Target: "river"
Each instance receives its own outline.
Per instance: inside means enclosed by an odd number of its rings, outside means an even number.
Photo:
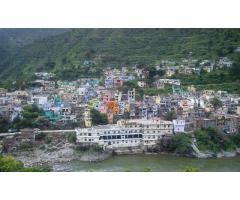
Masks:
[[[86,172],[84,171],[91,172],[137,172],[141,172],[147,168],[154,172],[175,172],[184,171],[184,168],[188,166],[194,167],[199,169],[199,171],[212,172],[240,172],[240,157],[224,158],[219,158],[201,159],[195,158],[179,157],[167,155],[144,155],[140,154],[138,155],[120,155],[112,157],[104,161],[100,162],[90,163],[91,162],[73,161],[68,163],[64,163],[54,164],[53,171],[68,171],[79,172],[77,171]]]

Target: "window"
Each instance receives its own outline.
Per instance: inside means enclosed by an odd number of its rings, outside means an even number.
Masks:
[[[88,133],[88,136],[91,136],[91,133]]]

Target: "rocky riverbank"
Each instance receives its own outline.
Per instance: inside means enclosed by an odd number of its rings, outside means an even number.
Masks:
[[[16,159],[21,161],[23,162],[25,167],[44,166],[51,166],[56,163],[70,162],[76,160],[90,162],[95,162],[102,161],[110,157],[111,156],[111,152],[107,151],[102,152],[86,151],[82,152],[76,151],[74,145],[70,144],[65,144],[65,146],[61,148],[50,151],[48,150],[44,150],[37,148],[30,151],[18,151],[11,154],[9,155],[13,155]]]
[[[230,157],[234,157],[238,155],[240,155],[240,148],[238,148],[234,151],[229,152],[229,151],[214,152],[210,151],[206,151],[204,152],[199,150],[196,144],[194,142],[192,145],[193,152],[193,156],[197,157],[198,158],[210,158],[217,157],[215,158]]]
[[[153,152],[145,151],[140,148],[121,148],[117,150],[93,151],[95,150],[80,151],[76,151],[74,144],[67,143],[59,149],[49,150],[37,148],[30,151],[18,151],[12,154],[16,159],[22,161],[25,167],[44,166],[51,166],[57,163],[65,163],[77,160],[81,161],[90,162],[98,162],[103,161],[107,159],[113,155],[134,154],[140,154],[153,155],[151,154],[171,155],[188,157],[207,158],[211,158],[215,157],[219,158],[226,157],[232,157],[240,155],[240,148],[233,152],[228,152],[224,151],[216,153],[212,152],[202,152],[198,149],[196,145],[192,146],[194,151],[191,154],[183,155],[167,152]]]

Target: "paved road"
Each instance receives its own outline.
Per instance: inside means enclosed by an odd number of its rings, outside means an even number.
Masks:
[[[73,130],[43,130],[35,131],[38,133],[65,133],[76,132],[74,128]],[[19,134],[21,134],[21,132],[15,132],[11,133],[0,133],[0,137],[3,136],[1,137],[12,136]]]

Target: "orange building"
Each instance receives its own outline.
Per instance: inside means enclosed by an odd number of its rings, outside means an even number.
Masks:
[[[119,106],[117,101],[112,100],[107,103],[108,109],[110,109],[112,111],[113,115],[117,115],[119,112]]]

